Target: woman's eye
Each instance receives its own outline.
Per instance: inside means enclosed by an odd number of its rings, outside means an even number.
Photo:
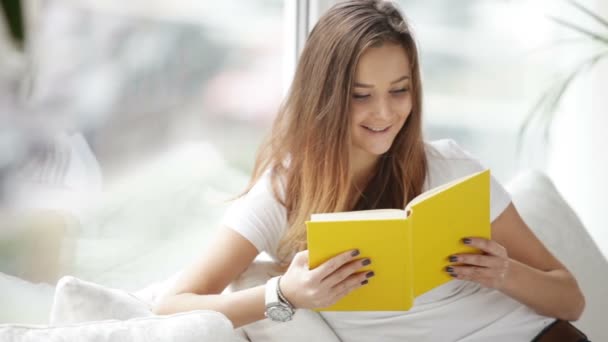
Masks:
[[[367,94],[353,94],[353,97],[356,99],[364,99],[369,97],[371,95]]]
[[[410,90],[408,89],[410,88],[403,88],[396,90],[392,91],[392,93],[404,93]]]

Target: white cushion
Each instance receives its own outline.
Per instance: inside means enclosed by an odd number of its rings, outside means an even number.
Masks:
[[[55,327],[16,325],[0,325],[0,340],[4,342],[76,341],[83,342],[157,342],[175,341],[182,342],[190,342],[243,341],[235,335],[231,322],[222,314],[214,311],[194,311],[167,316],[158,316],[138,318],[125,321],[103,321],[83,323],[74,325]]]
[[[284,323],[276,323],[266,318],[241,327],[234,331],[244,339],[255,342],[272,342],[276,341],[305,342],[315,341],[324,342],[339,342],[340,340],[319,314],[315,311],[298,309],[292,321]],[[229,293],[257,286],[263,284],[272,277],[280,274],[270,257],[265,253],[261,253],[246,270],[225,289],[223,293]],[[178,273],[165,281],[153,284],[142,290],[135,292],[135,295],[149,302],[155,302],[163,296],[173,285],[180,275]]]
[[[150,307],[154,307],[159,301],[163,297],[170,291],[181,276],[182,272],[183,271],[179,271],[171,276],[165,280],[150,284],[142,289],[133,292],[133,295],[139,299],[149,304]]]
[[[108,288],[94,283],[84,281],[71,276],[65,276],[58,281],[56,288],[54,301],[50,317],[50,325],[62,325],[93,321],[108,320],[112,319],[121,320],[126,320],[131,318],[153,316],[150,305],[127,292],[122,290]]]
[[[574,324],[585,332],[591,340],[608,341],[608,330],[605,326],[605,316],[608,305],[608,263],[575,213],[559,193],[549,178],[540,172],[530,171],[521,174],[507,185],[513,199],[513,203],[526,223],[554,255],[574,274],[586,298],[586,308],[581,319]]]
[[[41,283],[35,284],[10,275],[5,274],[0,272],[0,323],[14,323],[16,322],[28,324],[47,324],[52,305],[54,288],[51,284]]]

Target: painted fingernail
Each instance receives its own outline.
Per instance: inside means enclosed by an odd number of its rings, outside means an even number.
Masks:
[[[464,244],[469,244],[471,243],[471,239],[469,238],[465,238],[462,240]]]
[[[361,252],[357,249],[358,250],[355,250],[351,252],[351,256],[354,257],[358,256],[360,253]]]
[[[450,256],[449,259],[450,262],[456,262],[458,259],[458,257],[456,256]]]
[[[367,280],[363,280],[361,283],[361,285],[365,285],[368,284],[368,280],[366,279]]]
[[[370,278],[374,276],[376,274],[372,271],[371,271],[366,274],[366,278]]]
[[[447,268],[446,266],[446,271],[449,272],[453,272],[454,271],[453,267],[449,266]]]
[[[369,259],[365,259],[362,261],[362,265],[365,266],[370,264],[371,262],[371,260]]]

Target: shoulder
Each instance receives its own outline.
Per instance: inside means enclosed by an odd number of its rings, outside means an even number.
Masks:
[[[441,140],[431,141],[425,142],[425,151],[427,159],[427,177],[426,177],[423,190],[425,191],[436,187],[456,179],[487,169],[479,160],[463,148],[452,139],[443,139]],[[507,207],[511,200],[509,194],[493,175],[491,176],[490,191],[491,212],[490,213],[492,222]]]
[[[250,190],[243,197],[253,198],[258,200],[265,199],[274,203],[280,203],[284,195],[284,187],[282,179],[278,179],[278,186],[277,190],[280,197],[275,196],[274,185],[275,179],[274,174],[271,169],[264,171],[262,175],[258,179]]]
[[[277,197],[273,184],[274,182],[272,170],[265,170],[248,191],[233,201],[229,207],[232,215],[235,215],[238,211],[242,215],[252,215],[269,219],[270,217],[281,216],[285,215],[285,208],[283,204],[282,197]],[[284,196],[284,190],[280,181],[277,190],[279,196]]]
[[[248,192],[233,202],[226,210],[222,222],[223,225],[232,229],[239,233],[253,244],[257,248],[258,252],[264,251],[275,257],[280,237],[282,236],[287,226],[287,216],[286,209],[276,197],[273,189],[272,180],[272,171],[265,171]]]
[[[467,161],[468,160],[475,159],[472,155],[461,147],[457,142],[452,139],[439,139],[441,140],[425,141],[425,151],[427,159],[435,161],[463,160]]]
[[[425,141],[425,153],[427,158],[428,168],[427,180],[425,183],[426,189],[431,188],[466,175],[486,169],[477,158],[463,148],[455,141],[451,139],[440,139],[442,140]]]

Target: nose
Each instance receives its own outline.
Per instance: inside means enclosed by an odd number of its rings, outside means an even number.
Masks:
[[[392,112],[390,104],[388,100],[386,99],[379,99],[376,105],[376,109],[375,112],[376,116],[377,116],[383,119],[388,119],[392,116]]]

